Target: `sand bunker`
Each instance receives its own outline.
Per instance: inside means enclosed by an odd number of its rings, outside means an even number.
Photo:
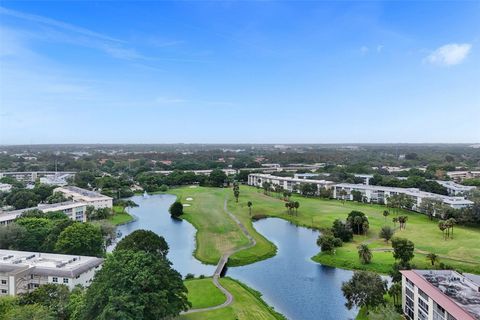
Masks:
[[[183,207],[190,207],[192,205],[188,204],[183,204]]]
[[[185,199],[188,201],[192,201],[194,199],[190,197],[189,197]]]

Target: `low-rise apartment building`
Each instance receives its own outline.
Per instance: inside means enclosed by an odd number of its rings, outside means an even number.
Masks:
[[[449,171],[448,173],[447,171],[447,176],[452,179],[456,181],[462,181],[465,179],[476,178],[480,178],[480,171]]]
[[[71,219],[75,221],[82,222],[86,222],[87,220],[86,211],[89,204],[85,202],[69,201],[64,202],[51,204],[40,204],[36,207],[4,212],[0,213],[0,225],[8,224],[12,222],[16,219],[23,213],[27,211],[37,209],[43,211],[44,213],[51,212],[60,211],[67,215]]]
[[[63,193],[65,197],[77,202],[83,202],[96,208],[94,209],[107,208],[113,208],[113,198],[102,194],[97,192],[84,189],[74,186],[65,186],[54,189],[54,192],[58,192]]]
[[[400,194],[404,194],[410,197],[414,203],[412,210],[418,211],[419,208],[423,199],[427,198],[439,200],[453,208],[458,209],[473,205],[473,202],[462,197],[448,196],[422,191],[416,188],[404,188],[390,187],[371,185],[355,184],[341,183],[333,186],[333,197],[337,199],[353,200],[352,190],[360,192],[365,202],[369,202],[387,204],[388,202],[388,197]]]
[[[464,195],[477,188],[474,186],[466,186],[459,184],[456,183],[452,181],[435,180],[436,182],[446,188],[449,195],[453,196],[457,196]]]
[[[95,257],[33,252],[6,250],[0,250],[0,296],[10,295],[13,296],[22,293],[30,292],[41,285],[49,283],[56,284],[63,284],[72,289],[77,285],[89,286],[93,278],[95,273],[101,266],[103,259]]]
[[[331,181],[324,180],[320,180],[286,177],[281,177],[268,174],[249,174],[248,179],[248,184],[252,186],[261,187],[265,181],[273,185],[279,186],[288,191],[293,192],[295,191],[300,192],[300,186],[307,183],[316,185],[318,191],[322,188],[330,189],[335,183]]]
[[[402,270],[402,308],[406,318],[410,320],[480,320],[480,276],[469,274],[463,275],[451,270]]]

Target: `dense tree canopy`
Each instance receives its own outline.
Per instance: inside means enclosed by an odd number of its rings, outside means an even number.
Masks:
[[[152,254],[157,255],[161,258],[166,258],[169,248],[167,243],[164,238],[149,230],[136,230],[121,240],[115,247],[115,251],[123,250],[140,251],[144,251]]]
[[[155,255],[143,251],[117,250],[106,258],[102,268],[96,275],[91,285],[87,291],[85,303],[85,319],[97,319],[154,320],[177,316],[182,311],[190,307],[187,299],[187,290],[183,284],[181,275],[172,268],[168,260],[159,258]]]
[[[177,201],[176,201],[170,206],[169,210],[169,214],[170,213],[172,217],[180,217],[183,213],[183,206],[181,202]]]
[[[366,271],[355,271],[352,277],[349,281],[342,283],[342,290],[347,301],[345,305],[349,309],[356,307],[375,307],[384,303],[384,296],[387,290],[387,282],[381,278],[378,274]]]
[[[60,234],[57,242],[55,246],[55,250],[60,253],[68,254],[92,256],[102,256],[104,252],[104,240],[101,232],[100,227],[90,224],[77,222],[72,225],[64,229]]]

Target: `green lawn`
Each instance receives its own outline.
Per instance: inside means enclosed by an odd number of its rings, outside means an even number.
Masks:
[[[188,290],[188,299],[192,304],[192,308],[204,308],[219,305],[225,302],[226,298],[224,294],[214,285],[211,278],[207,278],[203,279],[194,279],[183,281]]]
[[[120,206],[113,206],[113,210],[114,214],[108,219],[111,223],[115,225],[119,225],[127,223],[133,220],[134,219],[132,215],[131,215],[125,211],[124,207]]]
[[[228,197],[228,208],[245,224],[257,241],[257,246],[237,253],[231,257],[230,264],[235,265],[250,263],[266,258],[275,254],[276,247],[253,229],[250,219],[247,201],[253,201],[252,215],[261,214],[288,220],[298,225],[319,229],[330,228],[335,219],[345,219],[350,211],[357,210],[364,212],[369,217],[370,227],[367,236],[355,236],[353,242],[345,244],[332,255],[321,253],[312,258],[316,261],[328,265],[351,269],[366,269],[386,273],[394,261],[391,252],[374,251],[372,264],[364,266],[359,263],[356,246],[367,240],[373,250],[391,249],[391,245],[378,238],[378,234],[382,226],[386,224],[393,226],[391,219],[396,214],[392,214],[385,220],[383,216],[384,206],[322,199],[293,196],[292,200],[300,201],[298,215],[288,215],[283,201],[274,195],[270,196],[264,195],[262,190],[241,185],[239,204],[234,201],[232,189],[206,188],[199,187],[195,188],[184,187],[168,191],[180,197],[182,203],[191,203],[191,207],[185,207],[185,218],[197,228],[197,250],[195,254],[199,260],[210,263],[216,263],[221,255],[226,250],[244,245],[248,241],[230,218],[223,211],[223,200]],[[408,215],[406,230],[396,231],[395,236],[408,238],[413,241],[417,250],[414,262],[418,268],[430,268],[425,256],[426,252],[433,252],[440,256],[440,261],[462,270],[480,274],[480,229],[458,226],[454,227],[454,239],[444,240],[435,220],[431,221],[424,214],[402,211],[397,214]],[[194,201],[184,201],[188,197],[192,197]]]
[[[216,310],[185,315],[180,316],[180,320],[249,320],[253,319],[258,320],[268,320],[285,319],[282,315],[278,314],[261,299],[261,295],[256,291],[237,281],[230,278],[221,278],[220,282],[234,297],[234,301],[230,306]],[[206,293],[213,294],[212,289],[206,280],[212,279],[204,279],[202,280],[189,280],[185,282],[189,290],[188,296],[193,305],[199,296]],[[191,285],[198,281],[203,281],[199,284]],[[214,287],[217,291],[221,294],[219,290]]]

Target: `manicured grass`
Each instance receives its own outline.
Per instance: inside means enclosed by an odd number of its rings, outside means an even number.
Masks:
[[[214,285],[211,278],[207,278],[203,279],[194,279],[183,281],[188,290],[188,299],[192,304],[192,308],[204,308],[219,305],[225,302],[226,298],[224,294]]]
[[[260,293],[233,279],[229,278],[221,278],[220,282],[234,297],[232,304],[227,307],[220,309],[211,311],[195,313],[180,316],[180,320],[249,320],[253,319],[258,320],[268,320],[285,319],[282,315],[276,312],[263,301]],[[189,298],[204,293],[202,292],[210,292],[210,289],[205,289],[206,291],[199,285],[196,289],[197,293],[189,293]],[[200,280],[192,280],[192,282],[198,281]],[[186,281],[187,283],[191,281]]]
[[[119,225],[127,223],[131,221],[133,221],[134,217],[125,211],[124,207],[120,206],[113,206],[113,209],[114,215],[112,216],[108,219],[111,223],[115,225]]]
[[[386,206],[350,202],[293,196],[292,200],[299,201],[300,205],[297,216],[287,214],[284,201],[274,194],[270,196],[264,195],[263,190],[241,185],[239,203],[235,202],[232,189],[202,188],[203,187],[191,188],[186,187],[169,190],[169,193],[177,194],[184,203],[192,203],[191,207],[185,208],[185,218],[198,229],[196,257],[205,262],[216,263],[224,250],[242,246],[247,240],[233,222],[223,211],[223,200],[228,197],[228,208],[245,224],[257,241],[256,246],[233,255],[229,263],[235,265],[250,263],[275,255],[275,246],[255,231],[251,224],[247,202],[253,201],[252,215],[258,214],[285,219],[299,225],[321,230],[330,227],[335,219],[345,219],[352,210],[362,211],[368,216],[370,227],[367,236],[355,236],[353,242],[347,243],[336,251],[335,255],[321,253],[312,258],[316,261],[328,265],[351,269],[365,269],[385,273],[389,271],[394,260],[391,252],[374,251],[376,250],[391,249],[391,245],[378,238],[378,234],[382,226],[386,224],[394,227],[390,219],[398,214],[393,212],[386,220],[382,214]],[[480,273],[480,228],[454,226],[454,239],[444,240],[436,221],[431,221],[426,215],[400,210],[398,215],[408,215],[406,230],[397,230],[395,236],[407,238],[414,242],[417,251],[413,262],[417,268],[431,268],[425,256],[427,252],[432,252],[440,256],[440,261],[453,267],[467,272]],[[374,250],[372,263],[368,265],[360,264],[357,254],[357,246],[364,241]],[[190,202],[183,200],[190,196],[195,199]]]
[[[197,230],[196,237],[196,244],[195,257],[205,263],[212,264],[217,264],[223,253],[233,250],[249,243],[247,238],[238,227],[234,221],[225,213],[223,209],[225,196],[231,191],[230,189],[214,188],[195,188],[185,187],[183,188],[173,189],[168,192],[177,195],[178,199],[184,204],[189,204],[192,206],[184,207],[184,214],[182,217],[194,225]],[[187,201],[186,198],[193,198],[193,201]]]

